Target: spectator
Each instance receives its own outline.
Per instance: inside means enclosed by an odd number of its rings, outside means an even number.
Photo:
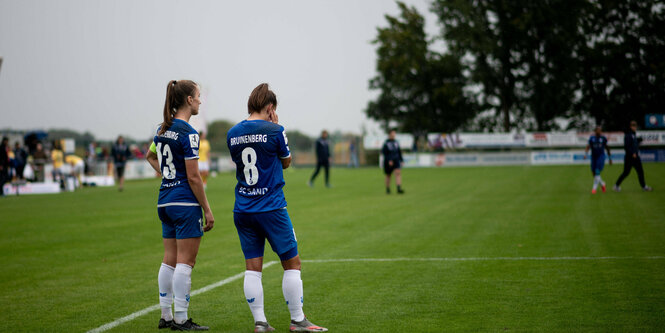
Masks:
[[[51,152],[51,160],[53,164],[53,169],[52,173],[53,181],[61,183],[61,185],[64,189],[64,181],[63,177],[62,168],[64,164],[64,154],[61,149],[61,145],[59,140],[53,140],[53,148]]]
[[[25,167],[27,163],[28,155],[27,151],[21,147],[19,142],[17,141],[14,148],[14,161],[15,161],[14,165],[16,172],[16,179],[19,180],[25,179],[23,175]]]
[[[131,156],[131,153],[129,149],[122,136],[119,136],[115,144],[113,145],[111,154],[113,158],[116,174],[118,182],[118,190],[123,192],[124,182],[124,174],[126,162]]]
[[[309,187],[313,187],[313,182],[317,176],[319,172],[321,167],[323,167],[325,174],[325,181],[326,187],[331,187],[329,181],[330,154],[329,148],[328,133],[326,130],[322,130],[321,136],[316,142],[316,150],[317,162],[315,171],[311,177],[310,181],[308,183]]]
[[[36,145],[35,150],[32,156],[33,158],[33,163],[32,167],[34,172],[34,179],[38,182],[44,182],[44,168],[46,163],[48,159],[48,156],[46,152],[43,147],[43,144],[39,141]]]
[[[4,195],[4,184],[9,181],[10,162],[9,157],[9,151],[8,138],[4,136],[0,145],[0,195]]]
[[[349,167],[357,168],[359,166],[358,157],[358,151],[356,139],[355,137],[352,137],[349,146]]]

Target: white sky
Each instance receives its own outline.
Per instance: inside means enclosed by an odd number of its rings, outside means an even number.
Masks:
[[[150,138],[161,119],[167,81],[174,79],[191,79],[201,84],[206,95],[199,122],[220,119],[239,121],[246,117],[246,103],[251,90],[261,82],[268,82],[278,96],[280,121],[287,129],[297,129],[314,136],[324,129],[360,133],[363,125],[373,133],[379,126],[365,117],[364,109],[374,94],[368,90],[368,80],[375,75],[375,46],[369,43],[376,37],[376,27],[386,27],[385,14],[396,15],[399,9],[393,0],[186,1],[166,0],[57,0],[0,0],[0,54],[4,59],[0,73],[0,128],[27,129],[67,128],[91,132],[99,139],[111,139],[122,133],[136,139]],[[405,0],[425,15],[430,35],[437,32],[435,17],[428,11],[429,2],[425,0]]]

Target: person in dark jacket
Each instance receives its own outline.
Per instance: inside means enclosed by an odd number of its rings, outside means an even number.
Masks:
[[[625,154],[624,163],[624,170],[617,180],[614,186],[614,190],[618,192],[622,191],[620,186],[622,182],[629,174],[632,168],[635,168],[638,175],[638,178],[643,191],[652,191],[652,188],[646,185],[644,175],[642,164],[639,154],[639,144],[643,139],[636,137],[637,124],[635,121],[631,121],[629,130],[625,132],[624,143]]]
[[[4,136],[0,145],[0,195],[4,195],[3,192],[3,188],[5,183],[11,180],[9,171],[10,171],[9,147],[8,142],[8,138]]]
[[[386,176],[385,181],[386,189],[386,193],[390,195],[390,189],[391,175],[395,173],[395,180],[397,187],[397,193],[403,195],[404,191],[401,186],[402,182],[401,175],[401,164],[403,161],[401,150],[399,146],[399,143],[396,139],[396,132],[394,129],[389,131],[389,137],[383,145],[381,152],[384,158],[383,162],[384,172]]]
[[[25,179],[23,175],[28,158],[28,154],[26,150],[19,145],[21,144],[17,141],[15,144],[14,152],[15,158],[14,160],[15,162],[16,178],[19,180]]]
[[[329,181],[330,154],[329,144],[328,137],[328,132],[325,130],[323,130],[320,138],[316,142],[316,151],[317,161],[316,168],[308,183],[309,186],[312,187],[313,183],[319,172],[321,167],[325,168],[324,169],[325,175],[325,181],[326,187],[331,187]]]
[[[124,187],[124,175],[125,167],[127,160],[131,157],[131,153],[128,146],[124,141],[124,137],[119,136],[116,142],[112,147],[112,151],[111,154],[113,158],[116,174],[118,181],[119,185],[118,187],[119,191],[122,191]]]

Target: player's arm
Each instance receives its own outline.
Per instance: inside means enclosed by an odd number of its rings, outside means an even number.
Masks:
[[[203,209],[205,217],[206,223],[203,231],[208,231],[212,229],[214,224],[214,218],[203,187],[203,183],[198,167],[198,159],[193,158],[191,159],[186,159],[185,164],[188,182],[192,191]]]
[[[288,157],[281,159],[282,167],[283,169],[287,169],[290,165],[293,157],[289,156]]]
[[[609,145],[608,146],[606,143],[605,148],[607,152],[609,163],[611,166],[612,164],[612,159],[610,150]]]
[[[161,175],[161,173],[158,158],[156,152],[156,147],[154,143],[153,141],[146,155],[146,159],[151,166],[157,173]]]

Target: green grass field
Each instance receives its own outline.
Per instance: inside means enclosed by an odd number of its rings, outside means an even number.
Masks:
[[[587,166],[404,169],[405,196],[385,195],[379,168],[332,170],[333,189],[325,189],[320,178],[313,189],[305,185],[311,169],[298,169],[286,173],[286,195],[303,262],[306,313],[313,322],[328,327],[331,332],[458,332],[535,331],[552,332],[665,331],[665,164],[645,164],[647,181],[656,191],[647,194],[640,190],[634,171],[624,183],[622,193],[589,194],[592,178]],[[161,228],[156,212],[158,180],[130,181],[122,194],[114,188],[86,188],[73,193],[0,198],[0,298],[4,317],[0,332],[85,332],[158,303],[157,275],[162,255]],[[234,177],[223,173],[210,181],[207,192],[217,221],[213,230],[204,237],[192,279],[192,291],[245,271],[244,262],[232,219]],[[254,324],[243,294],[241,278],[191,298],[189,313],[198,323],[211,326],[211,332],[251,332]],[[289,315],[281,291],[282,268],[276,264],[264,270],[265,314],[278,332],[288,332]],[[117,326],[107,332],[157,332],[158,310]],[[621,171],[621,165],[606,168],[603,177],[611,185]],[[396,259],[392,261],[339,261],[365,258]],[[278,260],[271,251],[265,261]]]

